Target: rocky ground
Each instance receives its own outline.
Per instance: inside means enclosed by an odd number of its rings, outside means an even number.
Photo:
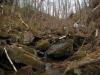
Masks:
[[[2,19],[0,21],[0,75],[100,75],[100,36],[96,37],[95,38],[94,34],[90,34],[82,32],[82,27],[79,32],[78,30],[72,27],[71,30],[67,31],[63,29],[63,26],[61,27],[62,29],[57,28],[59,29],[58,30],[54,29],[48,30],[49,31],[44,30],[45,32],[40,31],[36,32],[35,29],[33,29],[27,26],[27,24],[23,22],[19,16],[20,19],[16,19],[17,16],[18,18],[18,15],[14,14],[15,15],[13,19],[12,17],[13,16],[6,15],[0,15],[0,16]]]
[[[20,31],[17,29],[12,29],[8,31],[9,30],[5,30],[1,29],[0,34],[0,75],[99,75],[100,73],[100,41],[98,44],[99,39],[94,37],[93,39],[92,36],[83,36],[74,34],[74,35],[63,35],[52,34],[41,36],[42,37],[34,36],[34,35],[31,31],[27,30]],[[7,54],[5,53],[5,49],[6,49],[9,56],[17,70],[16,72],[9,60],[8,61]],[[64,38],[61,37],[65,36],[64,37]]]

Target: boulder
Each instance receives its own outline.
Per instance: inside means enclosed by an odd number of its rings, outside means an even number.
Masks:
[[[30,65],[37,70],[43,70],[44,66],[44,63],[40,60],[41,59],[36,56],[36,55],[29,52],[25,50],[21,47],[18,47],[14,45],[10,45],[12,46],[7,46],[7,50],[10,57],[14,62],[18,63],[22,63],[26,65]]]
[[[0,39],[8,39],[10,37],[8,33],[6,32],[0,32]]]
[[[66,41],[65,43],[55,44],[50,47],[46,52],[47,53],[47,57],[51,58],[55,58],[68,57],[72,55],[73,53],[73,40],[69,39],[71,40]]]
[[[17,31],[13,33],[10,33],[10,39],[11,43],[17,43],[15,42],[22,44],[28,44],[32,43],[35,37],[34,37],[32,33],[28,31],[20,32]]]
[[[20,45],[20,48],[21,46],[24,50],[29,52],[35,55],[37,55],[36,49],[35,49],[32,47],[24,45]]]
[[[36,48],[43,51],[47,50],[48,47],[49,49],[50,43],[48,39],[46,39],[42,40],[44,39],[40,40],[37,42],[36,43]]]
[[[10,37],[9,42],[12,43],[16,43],[21,42],[21,36],[19,34],[13,33],[14,34],[10,34]]]
[[[15,75],[40,75],[40,73],[36,70],[32,69],[32,67],[30,66],[24,66],[26,67],[22,67]]]
[[[31,41],[33,41],[35,37],[34,36],[31,32],[27,31],[26,31],[22,33],[22,36],[23,44],[28,44],[33,42]]]

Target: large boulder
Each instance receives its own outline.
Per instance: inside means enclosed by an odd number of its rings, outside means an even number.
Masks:
[[[10,57],[13,61],[17,63],[21,63],[27,65],[31,65],[34,69],[39,70],[43,70],[44,66],[44,63],[39,59],[41,58],[39,58],[34,54],[33,54],[26,50],[21,47],[18,47],[14,45],[10,45],[12,46],[7,46],[7,50]]]
[[[68,57],[72,55],[73,53],[73,40],[69,40],[65,42],[66,43],[55,44],[50,47],[46,52],[47,53],[47,57],[54,58]]]

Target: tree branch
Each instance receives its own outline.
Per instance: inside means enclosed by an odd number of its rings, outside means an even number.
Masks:
[[[5,53],[7,57],[7,58],[15,71],[16,73],[17,71],[17,70],[15,66],[9,56],[7,52],[6,48],[4,48]]]

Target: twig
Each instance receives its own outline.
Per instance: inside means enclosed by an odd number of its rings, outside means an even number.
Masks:
[[[5,53],[7,57],[7,58],[15,71],[16,73],[17,71],[17,70],[15,66],[9,56],[7,52],[6,48],[4,48]]]

